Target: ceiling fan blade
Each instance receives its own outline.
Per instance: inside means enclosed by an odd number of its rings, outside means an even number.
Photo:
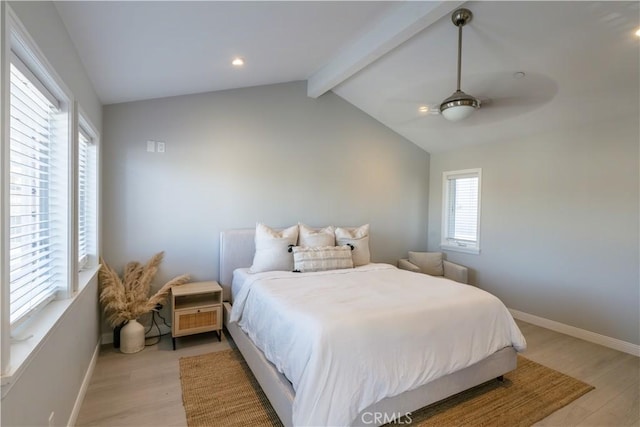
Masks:
[[[506,72],[501,72],[476,83],[473,88],[477,91],[478,97],[482,103],[482,107],[494,109],[497,108],[534,109],[547,103],[557,94],[557,84],[549,78],[543,75],[536,73],[525,73],[518,72],[514,73]]]
[[[510,97],[487,98],[482,101],[482,108],[489,108],[493,109],[498,108],[523,108],[535,106],[540,104],[541,99],[532,97],[521,97],[514,96]]]
[[[435,104],[429,104],[416,100],[399,100],[397,99],[386,102],[380,111],[380,115],[383,122],[400,125],[409,123],[415,120],[419,120],[440,114],[439,109],[439,105]]]

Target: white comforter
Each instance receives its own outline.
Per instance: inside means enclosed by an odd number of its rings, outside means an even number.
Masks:
[[[391,397],[473,364],[502,348],[513,345],[519,352],[526,348],[525,340],[507,309],[498,298],[480,289],[441,278],[412,273],[384,264],[370,264],[359,268],[310,273],[269,272],[251,275],[235,297],[231,316],[270,360],[291,382],[296,393],[293,405],[293,424],[297,426],[347,425],[353,422],[358,413],[370,405],[386,397]]]

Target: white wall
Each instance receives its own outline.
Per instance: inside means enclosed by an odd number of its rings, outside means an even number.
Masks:
[[[47,426],[50,414],[54,412],[54,426],[67,426],[82,385],[99,340],[99,328],[98,281],[95,277],[77,298],[55,327],[26,369],[12,386],[7,395],[2,399],[1,424],[6,427],[19,426],[29,427],[38,426]]]
[[[74,46],[60,17],[53,3],[49,1],[10,1],[10,5],[55,70],[69,88],[80,105],[84,110],[94,126],[99,130],[102,128],[102,106]]]
[[[395,262],[410,249],[426,248],[429,155],[422,150],[332,93],[317,99],[307,98],[305,82],[290,83],[105,106],[104,112],[104,166],[103,183],[104,253],[107,261],[119,269],[130,260],[146,260],[155,252],[165,249],[166,255],[158,279],[187,272],[196,280],[218,279],[219,232],[224,229],[251,227],[258,221],[274,226],[287,226],[301,221],[311,226],[371,224],[371,247],[374,261]],[[165,154],[146,152],[146,140],[160,140],[166,143]]]
[[[588,126],[578,127],[431,155],[429,223],[429,249],[438,250],[441,234],[442,200],[442,171],[482,167],[481,254],[471,255],[449,252],[448,258],[471,267],[471,281],[500,297],[509,308],[631,343],[640,345],[639,216],[639,122],[637,114],[617,123],[592,123]]]
[[[99,324],[100,312],[97,302],[97,280],[93,280],[73,303],[48,338],[43,343],[26,369],[15,381],[8,393],[2,400],[1,425],[6,426],[28,426],[47,425],[50,413],[55,412],[55,425],[66,425],[70,417],[84,377],[99,339]],[[10,5],[47,59],[77,99],[96,128],[100,132],[102,119],[101,106],[56,9],[51,2],[11,2]]]

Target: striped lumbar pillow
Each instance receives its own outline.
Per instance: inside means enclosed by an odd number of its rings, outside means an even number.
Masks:
[[[294,260],[294,271],[299,272],[309,272],[349,268],[353,268],[352,253],[352,248],[347,245],[342,246],[310,247],[304,247],[296,246],[292,248]]]

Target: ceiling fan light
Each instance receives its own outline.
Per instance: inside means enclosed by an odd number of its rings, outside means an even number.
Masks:
[[[474,110],[480,107],[480,100],[461,91],[456,91],[453,95],[444,100],[440,106],[440,112],[447,120],[455,122],[467,118],[472,114]]]
[[[474,109],[473,107],[465,105],[461,105],[457,106],[454,106],[442,111],[442,114],[447,121],[456,122],[462,120],[468,117],[473,113]]]

